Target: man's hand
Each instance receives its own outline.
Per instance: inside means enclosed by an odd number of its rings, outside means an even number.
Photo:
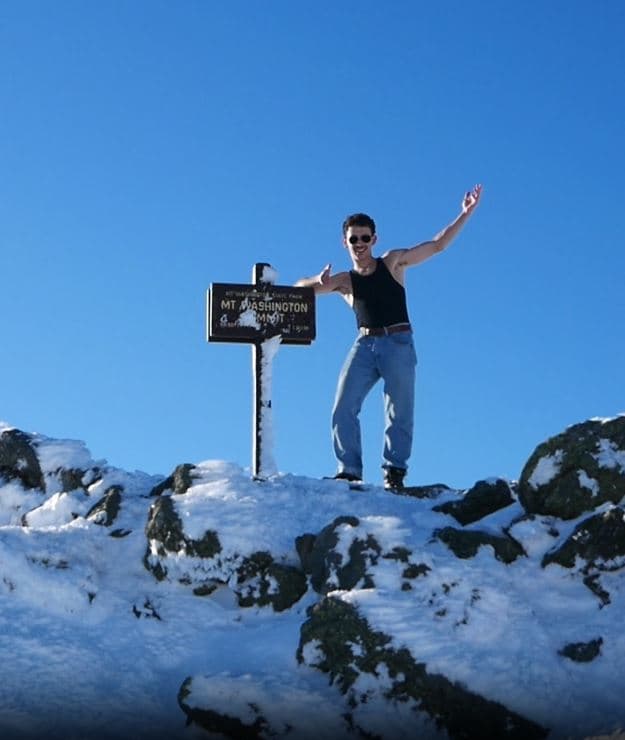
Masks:
[[[482,184],[477,184],[472,190],[467,192],[463,198],[462,207],[462,212],[466,214],[470,214],[478,204],[481,194],[482,188]]]
[[[323,269],[319,275],[318,278],[319,283],[324,286],[328,286],[330,280],[331,270],[331,265],[329,262]]]
[[[349,273],[344,272],[331,275],[331,264],[327,264],[320,273],[311,277],[298,280],[295,284],[296,287],[310,287],[314,289],[316,293],[328,293],[337,291],[342,294],[346,294],[351,286],[349,278]]]

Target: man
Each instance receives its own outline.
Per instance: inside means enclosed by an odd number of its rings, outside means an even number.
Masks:
[[[297,286],[314,288],[316,294],[339,293],[355,311],[359,332],[340,373],[332,415],[332,431],[334,450],[338,463],[337,479],[356,481],[362,478],[362,456],[359,414],[365,397],[380,378],[384,382],[385,428],[383,457],[384,485],[386,489],[400,491],[403,487],[412,445],[416,357],[407,309],[404,276],[406,268],[418,265],[446,248],[457,235],[480,201],[482,187],[478,185],[464,195],[460,215],[432,239],[409,248],[389,250],[377,259],[371,253],[377,241],[375,221],[366,214],[359,213],[348,216],[343,225],[343,245],[348,251],[352,264],[352,270],[332,275],[330,263],[317,275],[299,280]]]

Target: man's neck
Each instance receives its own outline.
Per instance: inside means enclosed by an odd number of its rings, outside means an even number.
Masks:
[[[377,266],[377,261],[374,257],[370,257],[368,261],[361,263],[353,260],[353,268],[356,273],[363,275],[368,275],[374,272]]]

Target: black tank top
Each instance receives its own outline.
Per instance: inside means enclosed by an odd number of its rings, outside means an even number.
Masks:
[[[396,281],[386,266],[382,258],[376,258],[377,267],[373,273],[367,276],[363,276],[352,270],[350,272],[353,296],[353,308],[355,312],[358,326],[369,328],[380,328],[396,324],[409,322],[406,300],[406,295],[404,287]]]

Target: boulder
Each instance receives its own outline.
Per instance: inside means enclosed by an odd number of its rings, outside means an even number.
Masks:
[[[193,484],[193,472],[196,466],[189,463],[184,463],[177,466],[171,475],[166,478],[152,489],[149,495],[150,497],[159,496],[167,492],[174,494],[184,494]]]
[[[60,479],[63,491],[68,492],[80,489],[86,491],[88,485],[84,481],[87,471],[77,468],[63,468],[58,472]]]
[[[376,588],[376,568],[385,560],[394,563],[398,583],[403,591],[412,589],[411,580],[428,575],[430,568],[426,563],[412,561],[412,550],[402,546],[395,546],[387,551],[381,546],[373,533],[368,530],[368,521],[362,522],[355,516],[339,516],[333,522],[322,529],[318,535],[307,533],[296,538],[296,547],[304,572],[310,576],[311,585],[316,592],[325,595],[334,590],[351,590],[357,588]],[[383,578],[388,578],[388,570]]]
[[[563,656],[575,662],[590,662],[600,655],[603,640],[601,637],[585,642],[570,643],[564,646],[558,653]]]
[[[501,479],[479,481],[459,499],[454,501],[449,501],[433,507],[433,511],[451,515],[463,526],[481,519],[514,503],[510,486],[506,480]]]
[[[235,552],[225,553],[217,532],[208,529],[200,539],[189,538],[185,533],[182,522],[175,508],[174,499],[168,495],[161,495],[151,507],[146,532],[148,545],[144,560],[145,567],[159,580],[171,579],[192,587],[194,594],[198,596],[211,596],[219,586],[228,586],[236,597],[240,607],[270,606],[277,612],[291,608],[306,592],[308,586],[306,576],[302,570],[293,566],[275,561],[270,552],[256,551],[248,555]]]
[[[616,571],[625,568],[625,509],[621,507],[614,507],[604,512],[593,515],[579,523],[563,544],[546,554],[542,560],[543,568],[553,562],[565,568],[574,569],[583,576],[584,583],[597,595],[604,605],[610,602],[609,594],[602,585],[600,579],[601,573]]]
[[[108,527],[114,523],[118,515],[121,506],[122,492],[123,488],[119,485],[113,485],[108,488],[101,499],[94,504],[84,517],[94,522],[95,524]]]
[[[350,590],[360,584],[361,587],[370,588],[374,586],[370,570],[381,555],[382,549],[373,535],[367,533],[364,538],[358,535],[359,519],[353,516],[339,516],[316,536],[308,534],[296,538],[296,545],[304,572],[311,576],[311,585],[316,592],[323,594],[336,589]],[[349,556],[345,559],[338,542],[341,536],[347,534],[352,540],[347,550]]]
[[[34,448],[28,435],[18,429],[7,429],[0,434],[0,475],[8,480],[19,480],[25,489],[45,489],[44,477]]]
[[[397,495],[401,495],[421,499],[434,499],[452,490],[449,486],[440,483],[417,486],[405,486],[404,488],[391,492]]]
[[[340,598],[329,596],[308,610],[308,619],[301,627],[297,658],[298,662],[327,673],[332,684],[345,696],[352,726],[365,737],[370,736],[366,724],[367,712],[360,718],[358,708],[374,699],[374,694],[380,694],[384,700],[410,706],[417,722],[419,713],[424,712],[446,730],[450,739],[481,740],[492,737],[525,740],[546,737],[547,730],[496,702],[484,698],[439,674],[429,672],[425,664],[418,662],[406,648],[394,647],[390,636],[372,629],[353,604],[344,602]]]
[[[525,465],[519,480],[519,500],[527,512],[552,515],[564,519],[573,519],[608,502],[618,504],[625,495],[625,414],[606,420],[593,419],[571,426],[561,433],[540,444],[534,451]]]
[[[522,546],[513,538],[505,534],[497,535],[486,532],[473,530],[462,530],[452,527],[445,527],[434,531],[433,536],[448,546],[457,557],[464,559],[475,557],[480,547],[485,545],[492,547],[496,558],[509,565],[520,556],[525,556],[525,552]]]
[[[201,539],[197,540],[186,537],[181,520],[176,511],[171,496],[160,496],[150,509],[146,530],[148,545],[144,560],[145,567],[159,580],[165,579],[168,574],[168,556],[174,556],[174,561],[180,561],[179,555],[183,554],[189,557],[195,557],[211,559],[221,551],[221,545],[217,534],[213,531],[207,531]]]
[[[309,739],[320,738],[331,740],[347,737],[345,720],[334,713],[325,698],[306,688],[299,688],[291,682],[283,683],[280,672],[267,665],[267,673],[263,675],[220,673],[187,677],[180,688],[178,695],[178,704],[187,717],[187,723],[193,723],[210,734],[205,737],[232,738],[236,740],[259,738]],[[200,737],[199,733],[193,733],[192,737]]]
[[[586,562],[582,567],[585,573],[591,570],[606,571],[614,571],[625,567],[625,509],[621,507],[616,507],[589,517],[576,526],[572,533],[561,546],[545,555],[542,562],[543,567],[550,563],[555,562],[566,568],[574,568],[580,559]]]
[[[258,740],[267,737],[267,732],[270,728],[266,720],[259,712],[258,708],[254,702],[250,702],[248,712],[255,716],[253,720],[245,722],[238,717],[228,713],[228,708],[224,706],[222,710],[202,708],[194,706],[188,700],[193,679],[189,677],[183,683],[178,694],[178,704],[186,716],[189,723],[194,723],[208,732],[216,736],[230,738],[234,740]]]
[[[233,587],[237,594],[239,605],[243,607],[257,606],[261,607],[270,605],[277,613],[286,610],[300,600],[307,590],[307,581],[305,573],[296,567],[275,562],[270,553],[259,551],[245,558],[236,571],[236,579]]]

